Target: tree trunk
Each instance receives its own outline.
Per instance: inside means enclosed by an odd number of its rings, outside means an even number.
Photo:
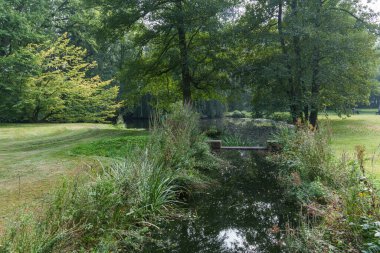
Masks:
[[[289,62],[289,57],[288,52],[286,46],[285,39],[283,31],[283,25],[282,21],[283,17],[283,0],[279,0],[278,5],[279,10],[278,11],[278,25],[279,39],[283,55],[284,55],[286,63],[286,67],[289,75],[287,82],[288,82],[289,89],[287,93],[288,93],[289,99],[289,107],[293,123],[297,123],[297,113],[295,109],[294,104],[292,100],[293,94],[291,72],[291,66]],[[280,81],[282,86],[284,86],[285,81],[281,76]]]
[[[186,32],[184,22],[183,11],[182,0],[177,0],[176,4],[178,11],[178,18],[177,29],[179,42],[180,56],[181,64],[182,86],[183,102],[186,103],[191,103],[191,77],[189,67],[188,51],[186,37]]]
[[[292,41],[293,47],[296,57],[294,68],[296,69],[295,75],[293,77],[293,68],[290,61],[290,56],[286,46],[284,33],[283,30],[283,0],[279,0],[279,4],[278,5],[279,9],[278,14],[278,29],[280,41],[282,52],[285,58],[287,71],[288,71],[288,88],[289,104],[290,112],[292,117],[293,123],[297,123],[298,119],[302,116],[303,105],[302,107],[302,84],[301,79],[302,75],[301,64],[301,54],[300,39],[298,35],[293,36]],[[291,3],[292,13],[293,16],[296,16],[298,11],[297,0],[293,0]]]
[[[299,117],[303,120],[303,98],[302,75],[302,57],[301,55],[302,51],[300,43],[300,37],[297,31],[292,37],[292,41],[294,53],[295,54],[293,67],[294,71],[294,76],[292,86],[293,91],[292,98],[295,110],[295,114],[297,115],[297,121]],[[292,15],[295,19],[298,16],[299,8],[297,0],[292,0],[290,6],[292,11]]]
[[[318,79],[320,66],[320,51],[319,44],[315,43],[313,50],[312,61],[312,69],[311,92],[310,115],[310,124],[314,127],[318,126],[317,125],[318,116],[319,108],[319,100],[320,84]],[[321,24],[320,14],[322,7],[322,0],[319,0],[316,12],[315,25],[317,32]]]
[[[37,105],[33,112],[32,118],[32,122],[37,123],[35,122],[39,122],[40,108],[40,107],[41,106]]]
[[[304,118],[306,122],[309,121],[309,107],[310,106],[306,105],[304,107]]]
[[[318,46],[315,46],[314,49],[312,63],[312,72],[311,93],[310,114],[310,120],[309,118],[310,124],[314,127],[316,127],[317,123],[319,106],[319,96],[320,86],[318,81],[319,69],[320,54]]]

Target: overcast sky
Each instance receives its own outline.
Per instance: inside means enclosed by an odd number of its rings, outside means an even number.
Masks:
[[[380,0],[372,0],[371,3],[368,3],[369,6],[374,10],[378,12],[380,12]],[[362,0],[362,2],[367,3],[367,0]]]

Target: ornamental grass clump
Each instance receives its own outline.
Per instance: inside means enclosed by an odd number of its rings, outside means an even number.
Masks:
[[[299,204],[301,211],[299,228],[287,228],[286,251],[291,252],[380,252],[380,222],[380,204],[378,192],[374,186],[371,179],[366,176],[364,164],[365,150],[362,146],[356,148],[356,156],[351,158],[344,157],[341,159],[337,159],[330,148],[328,131],[322,126],[316,132],[302,127],[296,130],[284,129],[275,136],[282,148],[282,152],[271,155],[267,158],[277,169],[278,178],[285,190],[285,194],[289,200]]]
[[[124,161],[117,160],[110,166],[93,166],[87,173],[82,173],[74,179],[66,179],[46,201],[44,207],[33,213],[21,214],[17,220],[10,223],[4,234],[0,239],[0,252],[101,252],[134,252],[142,250],[144,243],[147,239],[157,220],[175,216],[176,212],[176,206],[183,201],[183,196],[192,189],[192,185],[206,184],[206,177],[202,175],[202,171],[215,167],[220,161],[211,154],[204,137],[198,129],[198,115],[192,111],[190,107],[176,104],[169,115],[154,122],[149,140],[146,146],[138,148],[130,153]]]

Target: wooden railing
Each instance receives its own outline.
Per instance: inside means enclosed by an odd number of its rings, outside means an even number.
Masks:
[[[280,146],[277,142],[269,140],[266,147],[260,146],[223,146],[221,140],[209,140],[208,143],[213,151],[228,150],[240,150],[255,151],[272,152],[276,152],[281,150]]]

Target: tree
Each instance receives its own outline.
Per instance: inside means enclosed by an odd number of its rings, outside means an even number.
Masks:
[[[141,80],[155,81],[159,85],[174,84],[181,93],[184,102],[190,102],[194,94],[212,92],[214,87],[218,84],[213,77],[221,78],[219,65],[214,62],[224,56],[218,50],[218,37],[221,27],[221,13],[233,5],[233,1],[225,0],[177,0],[153,1],[147,0],[137,1],[112,1],[94,0],[89,2],[102,10],[103,25],[102,34],[115,39],[125,38],[127,33],[128,40],[133,41],[139,54],[124,66],[122,76],[127,77],[129,84],[136,82],[135,86],[142,90],[145,83],[141,84]]]
[[[17,98],[13,103],[12,107],[18,116],[17,120],[38,122],[41,121],[98,121],[102,122],[113,116],[118,106],[115,101],[117,96],[118,88],[111,86],[111,81],[102,81],[99,76],[90,77],[86,76],[87,72],[96,66],[95,62],[88,63],[84,59],[86,55],[86,50],[69,44],[70,41],[65,34],[54,42],[41,45],[30,45],[14,55],[9,56],[16,59],[20,58],[20,55],[28,55],[31,62],[34,67],[34,71],[25,73],[21,83],[12,78],[14,85],[9,85],[10,89]],[[18,94],[13,90],[19,90]]]
[[[249,73],[241,73],[247,75],[252,82],[253,90],[259,95],[254,102],[257,105],[277,97],[287,105],[295,123],[300,119],[307,121],[316,127],[319,110],[326,107],[333,108],[339,112],[348,113],[347,109],[368,99],[372,80],[378,65],[378,55],[375,45],[376,39],[372,27],[361,9],[355,5],[353,1],[286,0],[268,1],[263,0],[254,2],[247,6],[247,11],[245,15],[256,15],[256,18],[244,17],[240,25],[244,28],[245,26],[258,27],[250,31],[260,39],[247,43],[243,50],[247,51],[246,55],[254,55],[249,60],[244,61],[245,69],[255,69]],[[249,23],[244,20],[251,20],[257,22],[257,17],[263,17],[259,23]],[[256,48],[261,48],[261,52],[257,52]],[[251,8],[257,12],[249,11]],[[260,15],[265,12],[267,16]],[[272,28],[277,27],[277,32]]]

